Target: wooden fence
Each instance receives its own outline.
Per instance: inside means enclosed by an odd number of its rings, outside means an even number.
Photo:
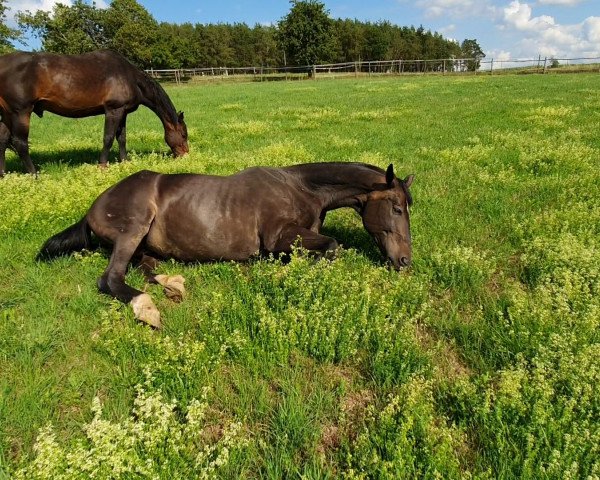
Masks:
[[[152,77],[164,81],[173,81],[177,83],[192,80],[207,80],[258,81],[330,78],[354,76],[420,74],[476,74],[574,72],[581,71],[593,71],[600,72],[600,57],[564,58],[543,58],[541,56],[536,59],[501,59],[480,60],[469,58],[406,60],[365,61],[325,64],[295,67],[215,67],[172,69],[151,69],[145,71]]]

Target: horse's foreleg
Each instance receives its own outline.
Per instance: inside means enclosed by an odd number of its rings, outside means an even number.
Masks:
[[[139,245],[145,233],[131,237],[125,238],[120,238],[115,242],[109,264],[101,278],[98,281],[98,287],[102,292],[115,297],[122,302],[131,304],[136,318],[156,328],[160,328],[160,314],[149,295],[134,288],[126,284],[124,279],[128,264]]]
[[[126,143],[126,113],[119,124],[116,132],[119,149],[119,161],[123,161],[127,159]]]
[[[112,146],[118,128],[125,115],[125,111],[123,107],[118,109],[110,110],[105,111],[105,119],[103,143],[103,148],[100,157],[99,164],[103,167],[108,164],[110,150]]]
[[[291,226],[283,229],[275,245],[272,253],[278,254],[283,253],[290,253],[294,244],[298,243],[302,247],[310,251],[314,251],[323,254],[327,254],[336,250],[339,245],[335,239],[315,232],[309,229],[296,226]]]
[[[20,115],[15,115],[11,120],[12,129],[11,130],[12,144],[23,163],[29,173],[37,175],[37,171],[32,161],[29,153],[28,138],[29,134],[30,116],[31,111]]]

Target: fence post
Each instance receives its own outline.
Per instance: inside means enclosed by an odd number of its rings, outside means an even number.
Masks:
[[[316,80],[316,65],[313,65],[312,68],[312,72],[313,80]]]
[[[544,62],[543,73],[546,74],[547,72],[547,57],[545,57]]]
[[[494,60],[492,57],[491,62],[491,71],[490,69],[491,75],[493,75],[493,68],[494,64]]]

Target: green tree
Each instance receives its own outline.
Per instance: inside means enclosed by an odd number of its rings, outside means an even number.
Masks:
[[[5,4],[5,0],[0,0],[0,55],[15,50],[11,42],[12,41],[20,39],[20,31],[13,29],[6,25],[6,13],[9,8]]]
[[[475,71],[479,69],[481,60],[485,55],[481,48],[475,39],[466,39],[462,42],[461,47],[462,53],[464,57],[469,59],[467,62],[467,71]]]
[[[324,4],[316,0],[291,0],[292,7],[290,11],[278,24],[278,41],[287,57],[287,63],[293,65],[310,65],[330,61],[334,55],[333,22],[329,17],[329,13],[325,8]]]
[[[365,40],[362,55],[365,60],[370,60],[374,61],[379,60],[384,60],[388,59],[388,53],[392,44],[392,40],[391,23],[387,22],[369,23],[365,24],[364,35]]]
[[[152,66],[155,68],[189,68],[199,66],[195,46],[195,27],[190,23],[185,23],[180,25],[163,22],[158,27],[158,33],[157,38],[153,45],[152,56]]]
[[[104,32],[109,40],[108,47],[114,50],[120,52],[140,67],[149,68],[153,66],[153,51],[158,40],[159,25],[149,12],[135,0],[113,0],[109,8],[105,10]]]
[[[16,18],[22,33],[30,33],[41,40],[43,50],[57,53],[70,54],[76,54],[106,47],[108,42],[104,32],[104,11],[97,8],[94,3],[89,4],[81,0],[76,0],[71,7],[60,3],[54,5],[52,12],[39,10],[34,13],[27,11],[17,13]]]
[[[253,43],[257,62],[256,65],[269,66],[274,66],[272,67],[283,65],[283,58],[281,49],[278,48],[276,37],[276,31],[275,27],[269,26],[263,26],[256,24],[253,30]]]
[[[109,8],[100,10],[91,0],[75,0],[72,5],[56,4],[51,12],[19,12],[17,16],[21,30],[40,38],[43,50],[58,53],[73,54],[104,48],[110,48],[120,52],[142,68],[173,68],[259,66],[281,66],[285,58],[290,65],[302,66],[334,61],[439,59],[446,58],[473,57],[468,67],[473,70],[479,67],[479,61],[484,55],[476,40],[465,40],[461,45],[423,27],[402,27],[383,21],[373,23],[354,20],[331,20],[323,3],[317,0],[292,0],[290,12],[275,26],[256,25],[252,28],[245,24],[174,24],[165,22],[158,24],[149,12],[135,0],[113,0]],[[16,32],[4,29],[5,0],[0,0],[0,49],[11,49],[10,40]],[[442,69],[444,62],[430,63],[427,68]],[[417,69],[417,64],[403,63],[403,69]],[[453,69],[452,62],[446,62],[446,68]]]
[[[335,61],[340,62],[344,62],[359,61],[363,58],[362,53],[365,41],[364,35],[365,25],[357,20],[339,19],[334,22],[334,39],[336,43],[336,56]]]
[[[208,67],[223,67],[232,66],[234,62],[234,49],[231,47],[232,43],[232,32],[230,26],[223,24],[209,24],[198,27],[198,40],[201,50],[200,65]]]

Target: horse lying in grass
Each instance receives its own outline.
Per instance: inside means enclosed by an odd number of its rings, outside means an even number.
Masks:
[[[82,220],[46,241],[38,255],[38,259],[50,259],[72,252],[92,247],[92,232],[103,243],[112,245],[112,252],[108,266],[98,281],[100,291],[132,305],[135,317],[155,327],[160,328],[160,315],[150,296],[126,284],[124,279],[128,265],[132,262],[140,267],[148,281],[161,284],[171,298],[181,299],[184,293],[182,276],[154,275],[153,270],[160,259],[171,258],[183,261],[246,260],[258,254],[288,254],[299,239],[302,248],[324,254],[339,247],[337,241],[319,232],[328,211],[344,207],[354,208],[362,217],[364,227],[374,239],[386,259],[397,269],[408,266],[411,261],[411,241],[409,217],[411,175],[403,180],[396,178],[391,164],[386,171],[374,166],[358,163],[316,163],[277,168],[254,167],[230,176],[218,176],[191,174],[162,174],[149,171],[140,171],[115,184],[98,197]]]
[[[41,117],[45,110],[66,117],[77,118],[105,114],[103,147],[99,162],[101,166],[107,166],[110,149],[116,136],[118,140],[120,161],[126,158],[126,116],[142,105],[148,107],[161,119],[165,133],[165,140],[176,157],[188,153],[187,132],[183,112],[178,113],[164,90],[158,83],[136,67],[120,54],[110,51],[99,51],[78,55],[61,55],[49,53],[18,52],[0,56],[0,177],[4,174],[6,148],[12,145],[30,174],[36,173],[36,169],[30,157],[28,141],[31,112]]]

